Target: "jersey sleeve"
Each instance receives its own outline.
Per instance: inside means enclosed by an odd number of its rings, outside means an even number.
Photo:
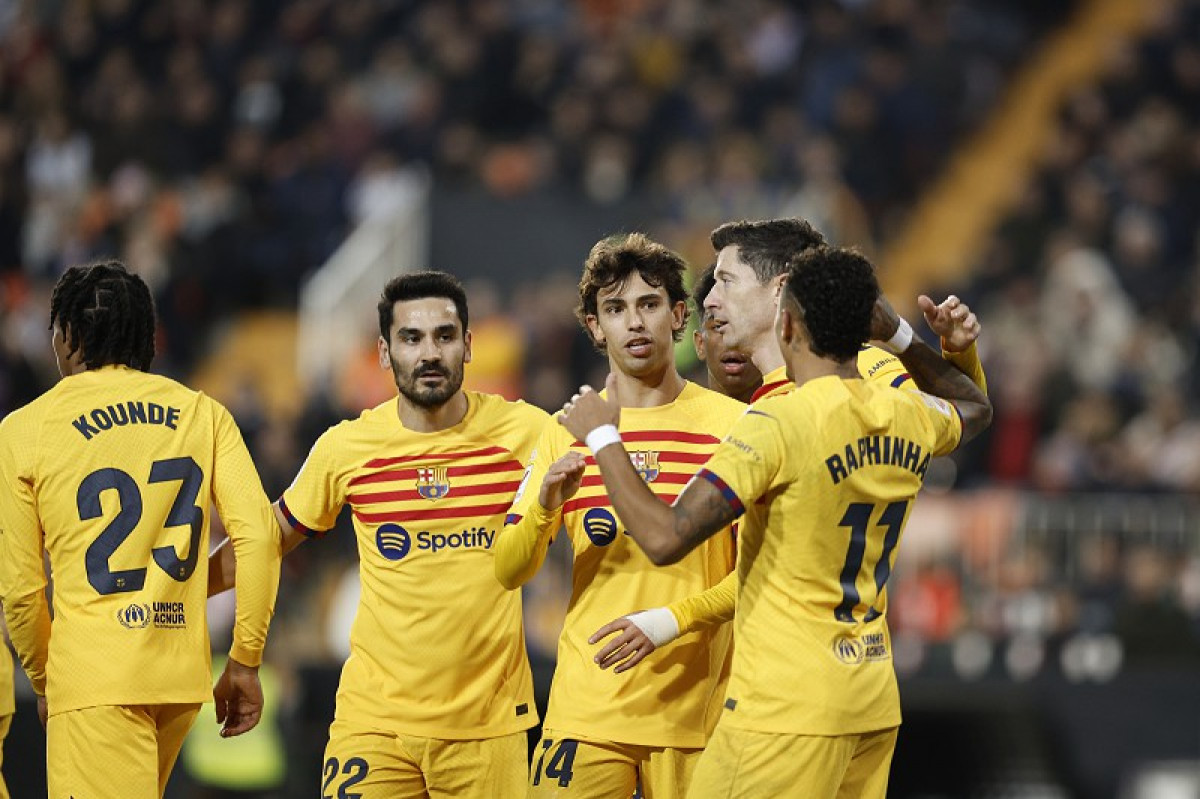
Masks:
[[[346,487],[339,478],[339,470],[334,460],[337,445],[336,436],[339,427],[335,426],[321,435],[315,443],[293,482],[284,492],[279,501],[280,510],[293,528],[307,536],[313,536],[324,532],[333,527],[346,500]]]
[[[690,596],[668,605],[668,609],[675,618],[681,634],[708,629],[730,621],[734,618],[737,600],[738,574],[734,570],[716,584],[701,593]]]
[[[514,589],[522,585],[534,576],[544,561],[550,544],[561,523],[561,508],[551,509],[542,508],[538,500],[541,485],[550,467],[560,454],[561,443],[557,420],[548,418],[534,448],[503,529],[497,539],[494,550],[494,566],[497,579],[507,588]]]
[[[0,493],[0,596],[3,600],[5,618],[10,638],[35,691],[40,695],[45,693],[46,666],[51,629],[49,608],[45,593],[46,579],[43,555],[43,534],[37,513],[32,470],[24,465],[28,460],[17,454],[33,452],[34,442],[21,440],[24,431],[17,427],[17,420],[10,418],[9,423],[0,427],[0,475],[4,488]]]
[[[972,342],[968,348],[961,352],[950,352],[943,349],[942,356],[965,374],[986,394],[988,390],[986,376],[977,349],[976,343]]]
[[[917,410],[931,429],[933,440],[932,451],[934,455],[946,455],[958,447],[962,434],[962,419],[956,407],[947,400],[922,392],[914,392],[913,401],[919,404]]]
[[[878,347],[866,345],[860,353],[858,359],[859,374],[866,380],[873,383],[887,385],[894,388],[908,388],[916,386],[907,370],[898,357]]]
[[[780,481],[782,468],[785,462],[779,420],[768,410],[786,399],[789,394],[765,400],[747,410],[739,419],[702,469],[697,473],[697,478],[706,480],[718,488],[740,516],[746,505],[755,501]]]
[[[275,518],[243,439],[232,417],[224,407],[216,406],[216,453],[213,478],[214,502],[233,545],[237,565],[235,576],[236,615],[230,657],[246,666],[258,666],[261,662],[278,589],[281,555],[281,538]]]

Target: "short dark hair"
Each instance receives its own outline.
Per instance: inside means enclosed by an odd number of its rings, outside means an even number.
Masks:
[[[439,271],[422,271],[398,276],[390,280],[383,289],[378,306],[380,333],[384,340],[389,340],[394,319],[394,306],[396,302],[428,298],[433,297],[450,299],[454,303],[464,334],[468,328],[468,309],[465,291],[460,281],[452,275]]]
[[[752,268],[760,283],[765,283],[772,278],[784,273],[795,258],[803,251],[826,244],[824,237],[807,221],[797,218],[780,218],[767,220],[730,222],[721,225],[712,231],[710,238],[714,250],[718,252],[731,245],[736,246],[743,261]]]
[[[623,233],[606,237],[593,246],[584,264],[584,270],[579,285],[580,301],[575,314],[587,330],[587,317],[598,315],[597,298],[600,290],[624,282],[636,271],[651,286],[665,288],[671,305],[681,302],[685,303],[684,322],[688,317],[687,301],[688,297],[683,280],[687,264],[679,254],[641,233]],[[683,327],[673,333],[675,339],[679,340],[683,334]]]
[[[52,291],[49,328],[59,325],[70,353],[80,352],[83,363],[90,369],[108,365],[123,365],[142,371],[148,370],[155,353],[156,320],[153,300],[147,284],[118,260],[109,259],[90,264],[69,267],[60,278]]]
[[[715,285],[715,262],[709,264],[697,279],[692,291],[691,298],[698,318],[702,323],[705,315],[704,301]]]
[[[852,249],[836,247],[821,247],[807,250],[798,256],[788,270],[787,293],[799,305],[810,340],[810,348],[816,355],[844,362],[855,357],[870,336],[872,312],[880,291],[873,266],[862,254]]]

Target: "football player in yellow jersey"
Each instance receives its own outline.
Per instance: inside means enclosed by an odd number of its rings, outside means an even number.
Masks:
[[[711,281],[706,273],[696,291],[697,303],[726,348],[751,353],[752,366],[766,375],[747,401],[753,401],[792,390],[772,326],[788,264],[796,252],[823,245],[825,239],[804,220],[790,218],[726,223],[713,231],[711,239],[718,256]],[[683,634],[706,629],[733,619],[737,599],[736,580],[732,577],[706,591],[674,602],[664,608],[654,608],[616,619],[596,632],[595,641],[604,643],[596,655],[598,666],[624,671],[634,667],[653,651]],[[924,295],[918,301],[931,329],[940,336],[944,356],[968,374],[986,392],[986,381],[975,345],[980,329],[974,314],[953,295],[937,307]],[[870,381],[907,390],[917,390],[900,361],[889,353],[875,346],[863,346],[857,358],[860,374]],[[873,329],[873,337],[886,339],[892,332]],[[707,284],[709,291],[702,295],[698,292]],[[887,324],[876,316],[875,324]]]
[[[708,388],[743,402],[748,403],[763,382],[762,374],[752,361],[749,354],[728,345],[721,331],[721,323],[704,304],[715,283],[715,264],[710,264],[701,275],[692,291],[692,300],[698,321],[693,337],[693,343],[698,357],[706,366]]]
[[[609,401],[584,386],[559,417],[570,432],[588,442],[620,517],[634,522],[628,532],[656,564],[673,564],[742,514],[733,671],[722,718],[696,770],[689,797],[883,797],[901,715],[886,620],[887,583],[905,523],[932,456],[948,452],[990,424],[991,406],[983,392],[964,374],[918,340],[896,344],[902,361],[923,392],[896,391],[861,378],[856,358],[870,331],[879,288],[868,260],[850,250],[819,247],[797,254],[789,271],[774,327],[793,391],[752,404],[698,475],[670,506],[647,490],[629,461],[617,426],[621,413],[616,380],[608,378]],[[892,330],[898,334],[907,326],[892,315]]]
[[[470,797],[506,799],[524,794],[528,729],[537,723],[531,674],[523,638],[521,595],[504,590],[493,577],[493,544],[517,492],[524,466],[549,415],[533,406],[463,389],[464,366],[472,357],[467,300],[459,280],[439,271],[398,276],[385,286],[379,304],[379,366],[392,371],[399,396],[329,429],[318,439],[295,480],[275,505],[286,551],[333,526],[342,507],[349,504],[359,552],[362,593],[350,640],[351,653],[343,669],[323,770],[322,796],[400,799],[407,797]]]
[[[647,798],[683,794],[696,760],[719,713],[727,671],[727,628],[685,636],[650,660],[646,679],[596,672],[588,637],[620,608],[653,607],[710,587],[730,573],[734,565],[733,536],[726,530],[668,571],[656,570],[629,539],[611,507],[596,468],[585,463],[586,448],[559,425],[548,420],[525,478],[525,487],[497,544],[496,577],[514,590],[533,576],[544,560],[551,539],[564,522],[574,551],[572,595],[561,635],[542,741],[533,754],[529,795],[629,798],[639,781]],[[683,334],[687,313],[683,258],[641,234],[613,236],[595,244],[584,266],[577,314],[596,345],[604,351],[623,391],[625,435],[637,444],[632,456],[644,481],[659,496],[673,497],[707,458],[743,410],[743,404],[681,378],[674,365],[674,341]],[[564,469],[580,468],[574,479],[563,481]]]
[[[50,311],[53,348],[63,380],[0,424],[0,585],[9,634],[37,695],[40,715],[47,728],[48,796],[125,799],[161,796],[184,737],[204,701],[212,697],[206,603],[209,509],[214,504],[233,542],[237,566],[237,617],[230,660],[214,691],[225,737],[250,730],[261,716],[262,696],[257,673],[278,587],[279,541],[270,507],[234,419],[222,405],[169,379],[146,373],[154,353],[155,315],[147,284],[115,260],[67,270],[54,288]],[[43,551],[48,552],[53,576],[53,622],[47,605]]]

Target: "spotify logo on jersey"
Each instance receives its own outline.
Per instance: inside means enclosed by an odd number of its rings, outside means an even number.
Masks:
[[[602,547],[609,545],[615,540],[618,532],[618,525],[616,519],[609,510],[602,508],[593,508],[584,515],[583,526],[588,537],[595,546]]]
[[[377,548],[384,557],[391,561],[398,561],[407,555],[411,546],[411,539],[409,533],[401,526],[391,523],[381,525],[377,530],[376,537]]]

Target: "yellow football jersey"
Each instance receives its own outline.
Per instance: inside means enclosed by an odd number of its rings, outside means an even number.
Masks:
[[[598,648],[587,640],[600,627],[622,614],[659,606],[713,586],[730,573],[735,562],[732,532],[722,531],[673,566],[657,569],[630,538],[609,502],[599,470],[590,454],[579,491],[553,513],[538,505],[539,488],[550,465],[568,451],[589,452],[555,420],[547,424],[525,478],[526,483],[503,535],[497,555],[497,569],[507,571],[507,584],[522,582],[535,572],[562,520],[574,550],[572,594],[560,641],[545,726],[564,736],[591,741],[686,748],[703,747],[718,717],[727,675],[728,626],[688,634],[651,654],[636,670],[620,674],[599,670],[593,659]],[[689,382],[673,403],[649,408],[621,408],[619,429],[636,467],[656,495],[671,502],[714,450],[746,405]]]
[[[932,456],[952,451],[961,436],[961,421],[952,404],[919,392],[896,391],[872,382],[824,377],[750,407],[701,471],[744,516],[739,529],[739,584],[733,669],[722,724],[755,731],[811,735],[840,735],[883,729],[900,723],[900,708],[886,622],[886,586],[903,528]]]
[[[532,405],[468,391],[468,412],[461,422],[450,429],[429,433],[414,432],[401,425],[394,398],[330,429],[318,439],[293,484],[285,492],[279,506],[294,527],[307,533],[332,528],[343,505],[350,504],[360,560],[362,594],[350,637],[351,653],[343,669],[337,697],[336,718],[370,728],[441,739],[480,739],[512,734],[538,723],[523,633],[521,595],[503,590],[494,577],[492,545],[516,494],[527,458],[548,415]]]
[[[206,604],[210,509],[214,502],[238,553],[237,610],[233,656],[248,665],[259,664],[278,584],[279,534],[270,507],[234,419],[221,404],[172,380],[114,365],[73,375],[0,423],[0,529],[0,582],[10,634],[36,690],[44,688],[52,714],[91,706],[205,702],[212,697]],[[48,551],[54,580],[52,636],[41,593],[46,586],[42,550]]]
[[[905,367],[897,357],[878,347],[871,345],[863,345],[857,358],[858,371],[863,378],[893,387],[915,387]],[[781,366],[764,375],[763,383],[751,398],[752,402],[790,392],[794,387],[794,383],[787,377],[786,366]]]

